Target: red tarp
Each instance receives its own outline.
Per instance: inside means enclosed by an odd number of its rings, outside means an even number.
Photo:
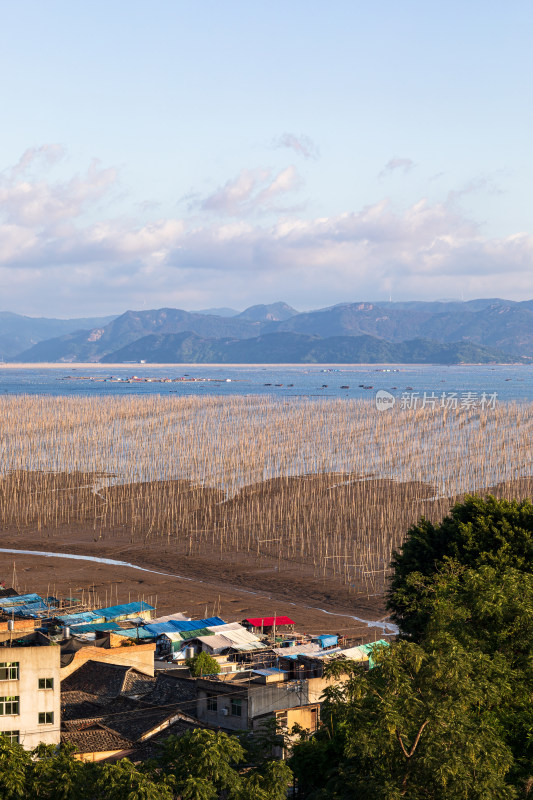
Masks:
[[[266,627],[277,625],[275,626],[293,625],[295,624],[293,620],[286,616],[278,616],[280,617],[252,618],[244,619],[244,623],[247,623],[254,627],[268,626]]]

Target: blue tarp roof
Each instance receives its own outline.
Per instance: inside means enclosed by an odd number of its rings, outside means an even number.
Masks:
[[[47,605],[42,601],[38,601],[23,605],[5,606],[1,609],[7,614],[13,613],[18,616],[31,617],[38,617],[45,616],[49,613]]]
[[[338,635],[320,635],[316,637],[316,638],[322,648],[336,646],[338,643]]]
[[[125,636],[134,639],[155,639],[155,634],[151,633],[141,626],[137,628],[125,629],[121,629],[114,631],[119,635]]]
[[[156,610],[150,605],[142,601],[140,602],[134,602],[101,609],[98,610],[98,615],[108,620],[123,616],[126,616],[148,610]]]
[[[120,627],[117,623],[113,622],[106,622],[102,623],[96,623],[76,625],[72,627],[72,634],[85,633],[89,633],[94,632],[98,630],[107,631],[121,631]]]
[[[154,635],[172,632],[195,631],[214,626],[225,624],[221,618],[217,617],[206,618],[206,619],[186,621],[176,620],[169,620],[165,622],[157,623],[149,623],[144,626],[146,630],[150,631]]]
[[[358,647],[369,656],[369,668],[372,668],[376,665],[372,657],[372,652],[374,648],[382,646],[390,646],[390,642],[383,639],[381,639],[374,642],[365,644]]]
[[[0,606],[3,607],[7,606],[24,605],[37,601],[44,602],[42,598],[38,594],[32,593],[31,594],[21,595],[12,597],[0,598]]]
[[[70,614],[53,616],[54,618],[66,625],[73,625],[93,622],[98,619],[102,618],[102,614],[89,611],[85,612],[81,612]]]

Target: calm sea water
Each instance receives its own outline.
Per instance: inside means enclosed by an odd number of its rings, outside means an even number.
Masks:
[[[479,397],[484,393],[497,396],[497,402],[514,401],[533,401],[533,365],[495,366],[370,365],[341,366],[315,365],[276,366],[250,365],[200,365],[188,366],[126,365],[118,367],[69,365],[50,368],[13,368],[0,366],[0,394],[41,394],[61,396],[128,395],[158,394],[163,395],[266,395],[286,398],[297,397],[361,398],[372,399],[378,389],[388,390],[399,399],[403,393],[434,393],[438,396],[470,392]],[[203,379],[192,382],[146,382],[148,378],[159,379],[180,377]],[[126,382],[134,376],[140,378],[141,382]]]

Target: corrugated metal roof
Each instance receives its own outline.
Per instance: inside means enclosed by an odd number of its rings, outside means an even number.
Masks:
[[[241,623],[235,622],[230,623],[226,623],[220,624],[213,626],[206,626],[207,630],[217,633],[223,633],[228,630],[237,630],[246,631],[246,628],[243,627]]]
[[[302,645],[296,645],[292,647],[274,648],[274,652],[279,655],[285,657],[296,657],[300,654],[307,654],[314,655],[319,653],[321,649],[319,644],[315,643],[307,643]]]
[[[169,621],[173,620],[180,621],[190,621],[190,617],[180,612],[160,617],[151,620],[152,623],[156,623]]]
[[[293,620],[286,616],[280,616],[278,617],[250,618],[243,620],[244,623],[248,623],[254,627],[258,627],[265,626],[270,627],[274,625],[279,626],[294,625],[295,623]]]
[[[289,674],[285,671],[277,668],[267,668],[265,669],[253,669],[253,672],[264,676],[268,676],[280,674]]]
[[[174,642],[178,642],[183,641],[182,635],[178,632],[168,632],[162,635],[166,636],[170,641]]]
[[[251,634],[245,631],[242,632],[231,630],[221,634],[211,633],[210,637],[202,636],[195,637],[210,650],[215,654],[227,649],[232,649],[243,652],[259,649],[264,649],[264,644]]]
[[[150,605],[142,601],[140,602],[133,602],[125,604],[122,604],[111,607],[100,609],[98,610],[98,614],[107,620],[140,612],[150,610],[156,610]]]

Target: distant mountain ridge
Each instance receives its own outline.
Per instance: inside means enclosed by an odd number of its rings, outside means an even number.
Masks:
[[[326,338],[292,333],[273,333],[246,339],[205,339],[191,332],[175,334],[151,334],[101,359],[101,363],[114,363],[143,360],[150,363],[437,363],[442,364],[503,362],[512,360],[501,352],[464,342],[443,344],[420,339],[398,343],[392,343],[367,335],[353,337],[343,336]]]
[[[38,342],[84,329],[103,327],[113,320],[116,316],[65,319],[43,318],[34,318],[4,311],[0,313],[0,358],[10,359]]]
[[[496,299],[466,301],[427,301],[368,303],[345,303],[313,311],[299,312],[284,302],[256,305],[232,316],[203,313],[167,308],[127,312],[103,324],[82,330],[69,330],[49,338],[42,338],[31,346],[10,357],[21,362],[42,362],[109,361],[112,355],[119,360],[150,360],[159,351],[177,346],[180,353],[182,345],[164,337],[187,333],[190,347],[198,350],[198,356],[203,361],[216,351],[220,359],[232,350],[237,361],[247,353],[248,362],[256,347],[258,358],[262,358],[265,337],[274,334],[292,334],[317,340],[312,344],[289,337],[267,340],[276,353],[279,346],[287,348],[285,361],[298,361],[298,352],[302,351],[301,358],[324,358],[343,361],[350,351],[355,359],[358,352],[347,339],[367,336],[381,342],[383,352],[394,352],[387,345],[423,341],[457,348],[469,346],[480,348],[477,360],[484,358],[522,361],[533,359],[533,300],[519,302]],[[151,341],[152,357],[141,354],[149,336],[161,337]],[[225,340],[223,351],[214,344],[218,340]],[[202,344],[190,338],[193,334],[202,340]],[[321,339],[329,344],[318,344]],[[378,347],[374,342],[372,352]]]

